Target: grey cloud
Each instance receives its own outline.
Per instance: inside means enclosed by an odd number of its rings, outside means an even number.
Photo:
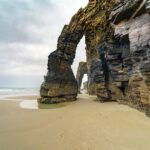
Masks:
[[[28,75],[22,76],[18,75],[14,75],[8,76],[10,75],[5,75],[5,76],[0,74],[0,87],[12,88],[16,87],[14,88],[32,88],[39,87],[39,83],[42,83],[43,79],[44,78],[40,75],[41,76],[30,75],[26,76]]]
[[[57,39],[62,29],[64,24],[68,23],[68,22],[75,11],[73,12],[74,6],[70,6],[67,9],[67,1],[70,2],[70,0],[57,0],[57,2],[54,0],[0,0],[0,86],[5,85],[12,85],[21,84],[21,78],[23,86],[24,84],[32,85],[30,84],[36,85],[40,84],[43,79],[43,75],[46,74],[47,56],[48,58],[49,53],[56,49]],[[77,56],[74,64],[72,67],[75,73],[79,62],[85,60],[85,45],[83,40],[79,46],[77,52]],[[76,4],[76,9],[78,9],[77,2]],[[77,0],[79,4],[80,6],[80,0]],[[63,6],[59,5],[63,3]],[[19,82],[16,80],[19,79]]]
[[[29,1],[15,0],[2,0],[0,3],[0,42],[5,42],[3,43],[12,42],[23,42],[38,43],[42,42],[42,38],[41,37],[44,33],[40,32],[49,25],[49,23],[47,20],[51,19],[54,16],[50,15],[54,13],[55,9],[51,1],[45,0],[33,0]]]

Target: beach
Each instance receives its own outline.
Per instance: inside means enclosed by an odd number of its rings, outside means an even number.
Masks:
[[[69,103],[65,103],[60,107],[56,107],[43,109],[25,108],[20,107],[20,103],[22,102],[22,99],[27,99],[36,100],[37,96],[30,96],[10,97],[10,100],[6,100],[0,101],[0,150],[150,150],[150,119],[143,113],[124,105],[120,105],[116,102],[102,103],[95,101],[96,97],[83,94],[78,96],[78,100],[74,102]],[[15,101],[11,99],[17,99]]]

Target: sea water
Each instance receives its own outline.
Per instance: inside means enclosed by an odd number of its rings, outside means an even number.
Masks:
[[[22,96],[20,97],[27,96],[35,96],[40,95],[37,93],[39,93],[37,88],[0,88],[0,100],[3,101],[9,101],[7,100],[11,101],[9,100],[14,101],[18,101],[19,107],[23,108],[24,109],[38,109],[38,103],[36,99],[35,100],[25,99],[18,99],[16,98],[15,100],[15,97]]]
[[[23,96],[35,96],[39,95],[39,89],[37,88],[0,88],[0,97],[1,101],[3,99],[9,98],[7,97]]]
[[[39,89],[35,88],[0,88],[0,101],[17,101],[19,105],[18,106],[23,109],[31,109],[35,110],[40,109],[53,109],[60,108],[65,106],[67,105],[63,103],[61,104],[42,104],[38,103],[37,99],[35,98],[35,100],[31,99],[29,99],[30,96],[34,97],[38,97],[39,93]],[[20,95],[22,98],[17,98],[15,97],[19,97]]]

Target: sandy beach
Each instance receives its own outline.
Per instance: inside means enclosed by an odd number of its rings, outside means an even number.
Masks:
[[[53,109],[22,109],[19,104],[19,101],[0,101],[0,150],[150,150],[150,120],[145,114],[133,109],[128,107],[129,106],[120,105],[114,102],[106,103],[101,103],[94,101],[95,97],[91,97],[85,94],[83,95],[79,95],[78,101],[67,103],[62,107],[57,108]],[[21,100],[22,97],[14,97]]]

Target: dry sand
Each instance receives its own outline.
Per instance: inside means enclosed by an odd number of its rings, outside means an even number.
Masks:
[[[109,103],[101,103],[93,101],[94,98],[86,95],[80,95],[78,101],[68,104],[64,107],[59,108],[55,109],[41,109],[37,110],[23,109],[19,107],[19,101],[0,101],[0,150],[150,150],[150,118],[147,117],[142,113],[123,105],[118,104],[113,102]]]

